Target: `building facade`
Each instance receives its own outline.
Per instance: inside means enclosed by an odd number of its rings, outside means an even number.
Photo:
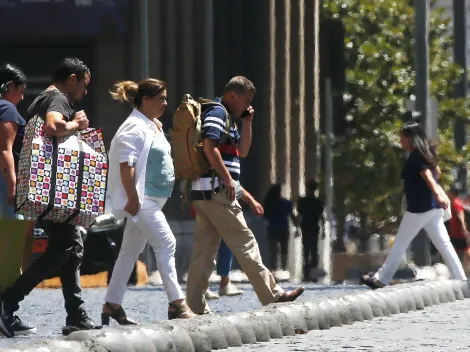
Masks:
[[[148,0],[149,74],[169,82],[169,108],[162,120],[166,129],[171,128],[171,114],[184,94],[189,93],[196,97],[212,97],[220,95],[227,80],[236,75],[246,75],[256,84],[257,92],[253,105],[256,111],[253,126],[253,142],[250,154],[242,163],[242,184],[258,198],[262,198],[270,183],[279,182],[285,185],[285,195],[294,199],[303,193],[306,180],[318,173],[317,139],[315,132],[315,108],[314,100],[315,66],[314,5],[319,1],[287,0]],[[143,61],[141,56],[142,28],[140,0],[84,0],[44,1],[9,0],[0,4],[0,62],[9,61],[18,63],[30,77],[25,102],[18,108],[23,112],[38,93],[49,84],[55,66],[62,56],[76,56],[83,59],[92,69],[92,83],[81,107],[85,109],[93,126],[102,127],[108,144],[120,124],[131,110],[111,100],[108,92],[114,82],[125,79],[139,80],[141,76]]]

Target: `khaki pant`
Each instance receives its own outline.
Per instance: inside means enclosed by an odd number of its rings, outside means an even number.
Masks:
[[[262,304],[266,305],[277,301],[284,291],[277,285],[272,274],[263,264],[257,242],[253,234],[247,225],[240,206],[237,201],[231,203],[223,192],[213,196],[212,200],[193,201],[196,212],[196,230],[193,251],[189,269],[187,285],[187,301],[192,310],[198,314],[202,314],[206,308],[205,293],[207,289],[209,278],[214,268],[216,255],[222,238],[233,253],[249,280]]]

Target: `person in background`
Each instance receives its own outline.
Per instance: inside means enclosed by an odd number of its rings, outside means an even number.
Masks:
[[[0,66],[0,218],[9,219],[16,219],[17,217],[15,213],[14,206],[16,191],[16,174],[23,138],[24,130],[26,122],[17,110],[16,106],[22,100],[27,81],[26,77],[21,69],[11,64],[4,64]]]
[[[467,280],[460,261],[451,243],[443,221],[445,209],[449,207],[446,197],[437,181],[440,173],[436,149],[426,137],[421,126],[415,122],[406,122],[400,132],[400,143],[403,149],[409,153],[401,174],[404,181],[404,191],[406,199],[406,210],[401,222],[392,247],[382,267],[373,275],[364,275],[361,279],[362,283],[374,289],[381,288],[390,283],[410,243],[416,236],[420,230],[424,228],[434,245],[440,253],[449,269],[453,279],[460,280]]]
[[[450,222],[450,232],[449,234],[450,240],[459,258],[463,264],[466,256],[466,252],[468,248],[469,238],[469,234],[466,226],[464,205],[462,201],[459,197],[460,190],[457,187],[453,186],[448,193],[449,197],[451,201],[451,207],[452,217],[449,222]]]
[[[223,240],[221,241],[217,255],[216,273],[220,276],[220,284],[218,293],[212,292],[209,288],[206,292],[206,299],[211,300],[219,298],[219,296],[231,296],[242,295],[243,291],[239,289],[231,282],[229,274],[231,270],[233,259],[233,254],[227,246]]]
[[[303,281],[310,281],[310,272],[312,268],[318,267],[318,243],[321,224],[324,228],[324,207],[323,202],[315,195],[319,184],[314,180],[310,180],[307,185],[306,196],[299,199],[297,205],[297,209],[300,220],[300,225],[302,233],[303,253],[304,268],[303,269]]]
[[[278,268],[277,260],[280,246],[281,258],[281,266],[282,270],[287,270],[288,248],[288,243],[290,234],[289,217],[297,228],[297,219],[293,212],[294,209],[293,204],[290,200],[283,198],[281,194],[282,189],[281,184],[277,183],[270,186],[264,201],[264,217],[267,221],[267,234],[270,248],[271,266],[271,270],[277,270]]]
[[[6,64],[0,65],[0,219],[21,219],[20,215],[15,214],[14,206],[16,191],[16,175],[20,151],[21,151],[24,130],[26,122],[18,112],[16,106],[23,99],[23,95],[27,82],[27,78],[20,68],[12,64]],[[36,328],[23,323],[17,315],[11,315],[12,323],[0,321],[0,329],[7,337],[28,334],[36,332]]]
[[[102,309],[102,325],[108,325],[111,317],[121,325],[135,325],[135,321],[128,319],[122,305],[129,277],[138,258],[148,241],[154,251],[157,264],[169,302],[168,319],[191,318],[195,316],[185,301],[185,296],[178,282],[175,261],[176,240],[162,210],[173,190],[175,179],[173,161],[171,155],[171,147],[164,134],[162,124],[159,120],[167,105],[167,82],[149,78],[137,83],[131,81],[117,82],[111,95],[117,101],[130,103],[135,107],[128,118],[122,123],[112,141],[109,154],[109,175],[106,210],[114,214],[117,219],[127,218],[122,244],[113,272]]]

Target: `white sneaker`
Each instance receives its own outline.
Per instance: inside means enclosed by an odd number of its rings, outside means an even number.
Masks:
[[[207,300],[215,300],[219,298],[219,295],[215,292],[213,292],[209,289],[208,289],[205,294],[206,301]]]
[[[222,296],[231,296],[242,295],[243,293],[243,291],[238,289],[236,286],[231,283],[228,284],[228,285],[224,287],[219,289],[219,295]]]
[[[211,315],[214,314],[210,307],[206,304],[203,314],[205,315],[209,314],[207,315]]]

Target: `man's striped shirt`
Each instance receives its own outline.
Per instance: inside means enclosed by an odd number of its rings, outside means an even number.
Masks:
[[[202,139],[208,138],[219,142],[225,133],[226,115],[226,110],[221,106],[215,106],[207,109],[203,112],[201,117],[202,121]],[[221,154],[224,163],[230,173],[232,178],[237,182],[240,178],[240,159],[238,150],[236,145],[240,140],[240,136],[235,125],[232,120],[230,130],[231,142],[228,138],[223,144],[219,143],[218,148]],[[212,168],[208,173],[192,183],[191,200],[198,200],[211,199],[213,187],[211,183],[212,179]],[[214,190],[218,191],[219,184],[217,178],[214,178]],[[216,102],[221,103],[220,99],[215,99]]]

